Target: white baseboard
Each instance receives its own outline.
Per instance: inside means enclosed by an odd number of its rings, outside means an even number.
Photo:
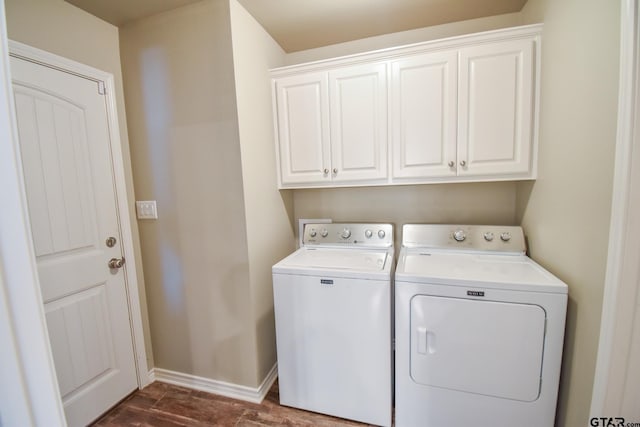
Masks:
[[[156,381],[155,370],[155,368],[151,368],[148,372],[148,381],[147,385],[149,385],[155,381]]]
[[[193,375],[168,370],[159,368],[154,368],[149,371],[149,378],[150,382],[159,381],[175,385],[220,395],[232,398],[255,403],[261,403],[270,389],[277,377],[277,364],[276,362],[261,384],[256,388],[249,387]]]

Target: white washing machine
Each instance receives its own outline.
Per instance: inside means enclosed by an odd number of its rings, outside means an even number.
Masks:
[[[394,260],[392,224],[334,224],[306,224],[301,248],[272,267],[273,277],[280,404],[382,426],[390,426],[392,419],[392,283]]]
[[[509,426],[552,427],[554,423],[562,352],[567,300],[567,286],[525,255],[525,242],[522,228],[516,227],[438,225],[408,225],[403,226],[402,247],[395,274],[396,388],[396,426],[444,427],[449,426],[467,426],[488,427]]]

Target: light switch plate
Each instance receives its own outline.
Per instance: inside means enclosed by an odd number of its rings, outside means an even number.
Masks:
[[[156,201],[154,200],[152,201],[136,201],[136,211],[138,219],[158,219]]]

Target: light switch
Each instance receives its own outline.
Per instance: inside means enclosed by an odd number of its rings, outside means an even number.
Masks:
[[[154,200],[152,201],[136,201],[136,210],[138,219],[158,219],[156,201]]]

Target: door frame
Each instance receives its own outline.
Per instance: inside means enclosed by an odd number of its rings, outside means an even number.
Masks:
[[[34,425],[67,426],[58,385],[46,325],[30,228],[28,223],[26,199],[20,157],[10,72],[4,3],[0,0],[0,183],[0,203],[2,207],[0,211],[0,298],[0,359],[0,374],[3,379],[0,383],[0,425]]]
[[[136,267],[133,235],[130,222],[130,212],[126,189],[125,172],[115,96],[115,88],[114,75],[77,62],[9,39],[9,56],[22,59],[91,80],[96,82],[96,90],[103,88],[105,92],[106,108],[107,115],[117,208],[118,221],[121,235],[121,241],[125,259],[133,261],[125,264],[125,283],[129,316],[137,378],[138,388],[143,388],[151,382],[147,363]],[[23,196],[27,198],[23,188]]]
[[[636,214],[640,209],[640,186],[634,181],[640,172],[640,27],[639,7],[637,0],[621,0],[620,71],[616,148],[609,242],[600,334],[590,413],[590,417],[610,417],[623,416],[623,398],[627,392],[637,396],[640,391],[640,384],[637,377],[627,381],[628,372],[638,371],[637,361],[632,358],[634,330],[634,323],[640,315],[636,305],[640,286],[640,271],[633,267],[637,262],[639,254],[637,244],[640,239],[640,217]]]

